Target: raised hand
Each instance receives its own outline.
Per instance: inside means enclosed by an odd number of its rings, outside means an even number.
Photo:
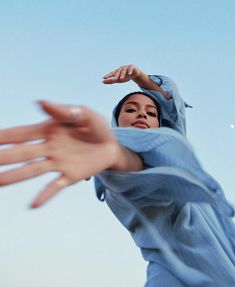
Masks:
[[[133,65],[124,65],[126,66],[121,66],[113,71],[107,74],[103,77],[103,83],[106,84],[110,84],[127,82],[131,80],[133,80],[137,77],[142,73],[140,69]]]
[[[165,98],[167,100],[173,99],[172,98],[172,96],[171,96],[161,87],[149,78],[149,76],[134,65],[124,65],[126,66],[121,66],[117,69],[107,74],[103,77],[103,83],[106,84],[123,83],[132,80],[141,88],[147,89],[148,90],[152,90],[160,92]]]
[[[119,145],[103,117],[85,107],[70,108],[66,106],[53,104],[46,102],[40,102],[41,108],[50,115],[51,119],[45,122],[38,124],[1,130],[0,133],[0,145],[11,144],[14,145],[0,150],[0,165],[4,165],[16,163],[22,163],[22,166],[6,171],[0,172],[0,186],[11,184],[33,178],[46,173],[54,171],[58,172],[60,176],[46,187],[39,195],[32,204],[32,207],[38,207],[43,204],[62,189],[83,179],[87,178],[113,166],[117,159],[117,152]],[[36,140],[37,142],[31,143]]]

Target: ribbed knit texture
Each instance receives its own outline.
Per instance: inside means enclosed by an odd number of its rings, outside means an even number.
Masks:
[[[136,244],[141,250],[144,259],[149,262],[147,270],[147,279],[145,287],[179,287],[183,286],[194,287],[230,287],[235,286],[235,227],[231,218],[235,213],[232,205],[228,203],[221,187],[215,179],[205,172],[197,159],[191,146],[185,137],[184,104],[175,87],[168,78],[162,76],[165,91],[169,88],[169,92],[174,98],[167,102],[159,93],[155,94],[159,101],[164,107],[166,123],[169,128],[149,129],[125,128],[113,128],[120,143],[140,155],[145,165],[145,169],[138,172],[124,172],[106,171],[99,174],[95,179],[97,195],[100,198],[104,197],[109,207],[122,224],[129,230]]]

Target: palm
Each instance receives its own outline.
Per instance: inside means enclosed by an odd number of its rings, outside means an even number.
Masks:
[[[47,129],[48,137],[47,145],[48,155],[53,161],[53,169],[54,169],[62,173],[71,184],[96,174],[109,166],[113,162],[109,155],[108,159],[109,150],[114,142],[110,131],[107,127],[106,134],[103,129],[103,135],[100,135],[98,128],[106,128],[101,121],[96,127],[89,126],[87,127],[82,126],[82,127],[63,125],[57,123]]]

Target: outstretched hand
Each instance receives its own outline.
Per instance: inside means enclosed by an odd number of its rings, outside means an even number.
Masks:
[[[118,144],[112,132],[103,117],[85,107],[81,107],[75,108],[76,112],[71,114],[71,108],[61,105],[52,104],[47,102],[41,101],[39,106],[52,118],[42,123],[38,124],[7,129],[0,131],[0,145],[13,144],[12,147],[5,148],[0,150],[0,165],[4,165],[18,163],[22,163],[22,166],[6,171],[0,172],[0,186],[11,184],[39,176],[48,172],[57,171],[60,175],[58,178],[50,183],[39,195],[32,204],[34,208],[42,205],[61,190],[66,187],[98,173],[105,169],[112,167],[116,160],[116,151]]]
[[[135,66],[133,65],[124,65],[126,66],[121,66],[113,71],[107,74],[103,77],[103,83],[106,84],[122,83],[127,82],[131,80],[133,80],[141,74],[141,70]]]

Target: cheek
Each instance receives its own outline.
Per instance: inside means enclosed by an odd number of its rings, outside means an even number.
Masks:
[[[130,126],[132,122],[131,117],[130,115],[126,114],[120,114],[119,118],[118,119],[118,125],[119,127],[123,127]]]
[[[158,128],[159,127],[159,123],[158,119],[154,118],[151,118],[150,123],[150,127],[154,128]]]

